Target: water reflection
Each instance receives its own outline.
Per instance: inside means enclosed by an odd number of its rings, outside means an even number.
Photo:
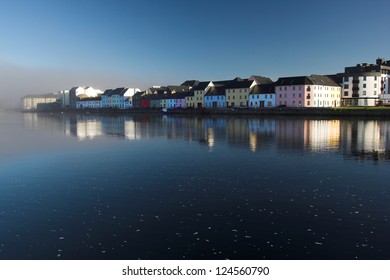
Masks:
[[[101,137],[120,137],[131,141],[162,137],[169,139],[182,139],[191,143],[198,143],[212,150],[224,145],[234,148],[246,148],[255,153],[266,149],[287,150],[293,150],[297,152],[309,151],[314,153],[329,152],[341,153],[347,158],[378,160],[390,160],[389,146],[390,130],[390,122],[383,120],[372,120],[342,119],[326,120],[285,117],[274,118],[252,117],[205,117],[193,116],[189,117],[169,116],[128,115],[106,116],[98,115],[24,114],[24,122],[26,127],[30,129],[42,129],[54,131],[61,131],[65,134],[75,136],[81,141],[86,141]]]

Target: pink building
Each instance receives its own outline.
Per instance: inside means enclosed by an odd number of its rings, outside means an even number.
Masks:
[[[327,76],[313,75],[309,76],[289,77],[279,78],[275,84],[276,102],[276,106],[297,107],[339,107],[341,99],[341,86]]]

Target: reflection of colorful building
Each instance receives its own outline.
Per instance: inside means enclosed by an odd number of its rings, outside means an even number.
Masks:
[[[313,151],[325,151],[338,150],[340,145],[340,120],[305,120],[304,127],[304,137],[305,147]]]

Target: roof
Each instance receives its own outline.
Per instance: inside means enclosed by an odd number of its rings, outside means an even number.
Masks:
[[[255,81],[259,84],[273,84],[273,82],[270,78],[256,75],[252,75],[250,79],[250,80],[254,80]]]
[[[318,85],[331,86],[337,87],[340,86],[340,85],[329,77],[328,76],[316,75],[312,75],[308,78],[311,80],[312,80],[314,85]]]
[[[224,86],[216,85],[218,86],[210,87],[210,88],[208,92],[207,91],[206,96],[216,96],[225,95],[225,88]]]
[[[180,85],[182,86],[185,86],[192,87],[196,86],[199,82],[198,80],[188,80],[184,82]]]
[[[206,81],[202,82],[199,82],[195,87],[194,85],[193,90],[205,90],[210,83],[209,81],[204,82]]]
[[[117,88],[113,90],[112,90],[110,94],[110,96],[117,95],[123,95],[126,91],[128,89],[122,88]]]
[[[243,80],[245,81],[234,81],[230,83],[225,86],[227,88],[225,89],[229,89],[246,88],[250,88],[251,84],[252,86],[253,81]]]
[[[275,85],[279,86],[300,85],[313,85],[334,86],[339,86],[337,83],[330,78],[326,76],[316,75],[310,75],[312,76],[307,76],[287,77],[279,78]]]
[[[275,88],[274,84],[263,84],[261,85],[255,85],[252,89],[250,93],[251,94],[266,94],[275,93]]]
[[[185,92],[189,90],[189,86],[182,86],[184,85],[179,86],[175,86],[169,85],[168,87],[167,85],[168,93],[174,93]]]

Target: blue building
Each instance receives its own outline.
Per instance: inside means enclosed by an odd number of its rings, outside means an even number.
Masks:
[[[252,89],[249,95],[249,100],[248,104],[250,108],[268,108],[275,107],[276,105],[276,101],[275,86],[272,84],[262,84],[260,85],[255,85]]]

